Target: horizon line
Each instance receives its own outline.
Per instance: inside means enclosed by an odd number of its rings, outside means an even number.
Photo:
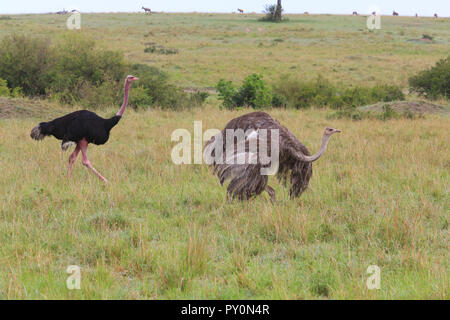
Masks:
[[[152,13],[183,14],[194,14],[198,13],[203,14],[237,14],[242,15],[255,14],[262,15],[266,13],[262,12],[249,12],[242,14],[238,13],[234,11],[230,12],[214,11],[152,11]],[[110,14],[129,13],[133,13],[146,14],[145,12],[139,11],[81,11],[77,10],[78,12],[86,14]],[[12,13],[0,13],[2,15],[40,15],[55,14],[59,11],[51,11],[47,12],[34,12]],[[308,12],[307,16],[308,15],[319,15],[352,16],[352,13],[326,13]],[[305,12],[292,12],[290,13],[284,13],[284,15],[305,15]],[[429,17],[434,18],[434,15],[418,15],[418,17]],[[409,15],[401,15],[398,17],[415,17],[415,15]],[[362,13],[357,16],[365,16],[370,15],[369,13]],[[392,16],[392,14],[380,14],[380,16]],[[438,16],[438,18],[449,18],[446,16]],[[70,13],[69,11],[66,13]]]

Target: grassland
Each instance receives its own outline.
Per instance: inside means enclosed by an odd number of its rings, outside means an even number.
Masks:
[[[38,143],[29,139],[29,131],[36,123],[61,114],[59,105],[8,100],[4,104],[19,105],[20,118],[10,111],[0,122],[0,299],[106,299],[243,298],[304,299],[309,298],[362,299],[450,298],[449,213],[449,117],[436,114],[413,120],[330,120],[331,110],[269,110],[270,114],[290,129],[312,150],[317,150],[324,126],[331,125],[342,130],[342,134],[333,137],[327,152],[315,165],[310,187],[300,199],[290,200],[285,188],[274,179],[270,182],[279,196],[275,204],[264,195],[247,202],[227,202],[225,191],[205,165],[173,165],[170,156],[173,145],[169,134],[178,127],[193,131],[194,120],[201,120],[204,128],[221,128],[232,118],[248,111],[219,111],[217,100],[213,96],[203,109],[175,112],[155,109],[138,112],[129,109],[106,146],[89,148],[91,163],[111,181],[105,187],[77,161],[70,181],[66,177],[68,154],[60,151],[59,143],[51,138]],[[324,74],[341,83],[368,85],[380,82],[394,83],[406,87],[408,76],[435,62],[449,52],[450,44],[449,20],[382,17],[382,31],[371,33],[366,31],[363,17],[323,16],[291,16],[288,23],[266,24],[256,21],[256,15],[158,14],[149,16],[128,14],[82,15],[82,32],[89,33],[110,48],[120,48],[131,61],[144,62],[167,70],[174,81],[185,87],[211,87],[221,78],[239,81],[249,73],[262,72],[269,81],[284,71],[308,78]],[[64,31],[64,18],[54,15],[23,15],[0,21],[0,33],[28,32],[57,38]],[[81,266],[81,290],[68,291],[66,287],[68,265]],[[377,264],[381,269],[381,290],[368,290],[366,268]],[[181,51],[173,55],[144,54],[145,42],[152,42]],[[425,33],[434,35],[435,44],[407,40],[420,38]],[[26,110],[34,107],[45,109],[44,115]],[[116,109],[98,111],[103,116],[113,114]],[[264,30],[246,34],[245,27]]]
[[[431,65],[448,54],[450,44],[449,19],[397,17],[381,17],[382,29],[370,33],[366,27],[366,17],[319,15],[289,15],[289,21],[281,24],[258,22],[258,15],[207,14],[117,14],[83,14],[81,32],[91,36],[108,48],[122,50],[130,60],[156,66],[168,71],[179,85],[187,87],[212,87],[222,78],[229,80],[240,81],[250,73],[257,72],[265,75],[269,81],[276,78],[276,74],[292,74],[306,79],[315,78],[318,74],[325,75],[331,80],[349,85],[370,85],[387,82],[407,87],[408,77]],[[8,20],[0,20],[0,36],[16,32],[53,37],[57,37],[67,31],[65,23],[67,16],[51,15],[20,15]],[[150,43],[180,50],[180,54],[164,55],[145,53],[144,49]],[[421,41],[423,34],[433,36],[433,43]],[[251,30],[247,35],[246,27]]]

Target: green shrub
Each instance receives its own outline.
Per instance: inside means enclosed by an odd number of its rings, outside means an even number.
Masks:
[[[412,76],[409,80],[410,87],[421,95],[425,96],[429,98],[434,99],[441,97],[448,99],[450,98],[450,55],[448,57],[437,62],[437,64],[431,68],[427,70],[421,71],[418,75]]]
[[[90,105],[103,106],[118,103],[120,98],[118,93],[122,83],[127,67],[123,56],[120,52],[107,51],[97,47],[94,41],[85,37],[81,34],[68,34],[52,47],[54,51],[54,62],[48,73],[49,83],[49,89],[53,92],[57,92],[61,102],[71,104],[78,102]]]
[[[9,97],[10,95],[10,90],[7,85],[7,81],[3,79],[0,78],[0,96]]]
[[[0,96],[17,98],[22,97],[23,97],[23,93],[22,88],[18,87],[11,89],[7,86],[7,81],[3,79],[0,78]]]
[[[194,103],[194,104],[201,105],[204,103],[209,96],[209,94],[208,92],[204,92],[198,91],[198,92],[191,94],[191,98]]]
[[[385,85],[377,85],[371,88],[365,87],[358,87],[345,89],[343,93],[339,96],[338,96],[342,103],[340,106],[336,99],[332,101],[335,103],[332,107],[353,106],[360,106],[374,103],[379,102],[386,102],[398,100],[404,100],[404,95],[401,90],[401,89],[395,86]]]
[[[24,94],[22,88],[18,87],[16,87],[11,90],[11,97],[16,98],[20,98],[24,96]]]
[[[270,106],[272,101],[272,96],[271,91],[267,84],[263,79],[261,75],[256,74],[252,74],[245,79],[238,93],[239,99],[239,104],[245,106],[249,106],[255,108],[265,108]]]
[[[216,87],[217,90],[219,94],[219,100],[222,100],[222,105],[227,109],[233,109],[237,107],[239,102],[238,99],[238,92],[231,81],[226,81],[222,78],[218,83]]]
[[[219,93],[219,100],[223,100],[223,106],[228,109],[245,106],[259,109],[260,108],[266,108],[271,106],[273,99],[271,89],[263,79],[261,75],[256,74],[252,74],[245,79],[242,85],[239,89],[236,89],[231,81],[226,81],[221,79],[216,87]]]
[[[153,99],[149,94],[146,88],[141,85],[140,85],[133,87],[133,92],[129,100],[130,105],[135,108],[139,109],[154,105],[153,104]]]
[[[54,59],[49,40],[44,38],[31,38],[20,35],[13,35],[3,39],[0,44],[0,78],[6,79],[10,88],[20,87],[26,95],[41,95],[45,94],[48,87],[48,74],[49,70],[52,66]]]
[[[399,100],[404,100],[404,95],[399,87],[387,85],[379,85],[372,87],[359,87],[342,89],[337,87],[324,78],[319,76],[316,80],[308,81],[303,81],[298,79],[294,79],[288,76],[282,76],[274,85],[274,93],[285,97],[288,107],[299,109],[314,106],[323,107],[328,106],[337,109],[348,106],[359,106],[379,102],[385,102]]]
[[[47,39],[13,35],[2,39],[0,46],[0,77],[6,80],[8,85],[2,92],[7,95],[6,88],[10,95],[17,96],[25,95],[32,96],[44,95],[53,100],[63,103],[72,104],[77,103],[92,108],[119,104],[123,98],[123,82],[126,75],[131,74],[138,76],[140,80],[136,85],[130,98],[133,107],[157,106],[174,109],[185,108],[201,105],[208,96],[204,93],[187,94],[179,88],[170,83],[167,75],[155,68],[140,64],[130,65],[126,62],[122,53],[117,51],[111,51],[97,47],[95,41],[81,33],[66,33],[57,42],[52,43]]]
[[[351,106],[355,107],[380,102],[386,102],[398,100],[404,100],[404,95],[398,86],[382,85],[377,85],[373,87],[338,88],[326,79],[320,76],[315,80],[309,81],[305,81],[293,78],[288,75],[282,76],[273,84],[273,88],[270,88],[260,75],[254,74],[245,79],[241,87],[237,89],[231,81],[220,80],[216,87],[223,106],[228,109],[245,106],[254,108],[281,107],[287,107],[299,109],[313,106],[320,107],[326,106],[337,109]]]
[[[287,99],[285,98],[286,97],[277,93],[273,93],[272,96],[272,106],[278,108],[282,107],[286,107],[287,103]]]
[[[329,101],[331,101],[335,94],[335,88],[326,79],[319,77],[314,81],[302,81],[297,79],[293,79],[288,76],[282,76],[274,85],[274,92],[280,96],[284,96],[287,102],[286,105],[295,109],[305,108],[313,105],[322,106],[327,105]]]
[[[141,108],[145,107],[154,106],[162,107],[164,109],[183,109],[190,108],[202,105],[208,96],[207,93],[199,93],[189,94],[169,82],[167,74],[154,67],[142,64],[133,64],[130,68],[129,73],[139,77],[137,89],[133,91],[133,95],[130,95],[130,104],[135,107]]]

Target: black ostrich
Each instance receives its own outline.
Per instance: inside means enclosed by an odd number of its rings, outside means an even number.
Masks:
[[[129,90],[131,83],[139,79],[130,75],[126,77],[124,89],[124,98],[122,106],[116,115],[109,119],[105,119],[90,111],[86,110],[77,111],[48,122],[42,122],[33,128],[30,135],[34,140],[41,140],[48,136],[52,135],[59,140],[62,140],[61,149],[66,152],[70,145],[75,144],[76,148],[69,158],[68,177],[70,178],[72,167],[80,151],[82,152],[82,160],[83,164],[90,169],[103,181],[107,183],[107,179],[100,174],[91,164],[87,156],[87,148],[89,143],[100,145],[104,144],[109,140],[110,131],[120,120],[126,108],[128,100]]]

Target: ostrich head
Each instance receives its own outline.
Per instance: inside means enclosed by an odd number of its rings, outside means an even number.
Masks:
[[[321,156],[325,151],[327,147],[328,142],[331,136],[335,133],[340,133],[341,131],[337,129],[329,127],[327,127],[324,132],[322,140],[322,143],[319,152],[314,155],[310,156],[300,155],[299,159],[306,162],[311,162],[315,161],[321,157]]]
[[[126,78],[126,82],[131,84],[133,82],[138,80],[140,79],[136,77],[131,75],[128,75]]]
[[[330,136],[335,133],[339,133],[342,131],[334,128],[328,127],[327,127],[324,132],[324,136]]]

